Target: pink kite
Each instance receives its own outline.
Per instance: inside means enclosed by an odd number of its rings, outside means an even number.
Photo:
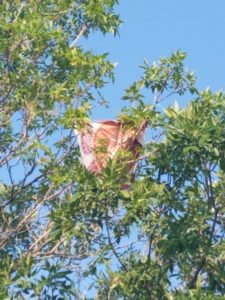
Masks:
[[[80,159],[82,164],[90,171],[96,174],[100,174],[102,170],[106,165],[109,159],[113,159],[119,150],[123,150],[127,151],[131,154],[131,158],[128,162],[128,168],[130,173],[134,174],[137,163],[137,160],[140,156],[140,147],[143,147],[144,139],[144,135],[146,128],[146,122],[143,122],[139,128],[124,128],[124,124],[118,121],[110,120],[105,121],[91,122],[84,127],[82,131],[75,131],[78,137],[78,142],[80,149],[81,157]]]

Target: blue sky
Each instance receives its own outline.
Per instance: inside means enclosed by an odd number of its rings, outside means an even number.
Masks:
[[[110,52],[109,58],[114,62],[118,63],[115,71],[116,79],[114,85],[110,84],[104,89],[104,95],[110,100],[111,105],[109,110],[100,109],[97,106],[93,111],[93,118],[98,119],[113,118],[119,111],[122,104],[121,98],[124,90],[134,81],[138,79],[141,74],[141,70],[138,66],[142,64],[144,58],[151,62],[156,61],[163,56],[168,56],[174,51],[181,49],[189,54],[185,64],[190,71],[195,71],[197,76],[197,85],[201,90],[209,86],[214,91],[220,89],[225,90],[225,0],[219,0],[215,1],[209,0],[190,0],[186,1],[176,0],[122,0],[117,10],[124,22],[120,29],[120,36],[115,38],[109,35],[105,37],[99,34],[92,35],[87,41],[81,40],[81,45],[90,48],[99,53]]]

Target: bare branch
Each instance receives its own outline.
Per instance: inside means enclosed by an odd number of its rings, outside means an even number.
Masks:
[[[84,24],[81,29],[79,33],[77,35],[73,41],[70,45],[70,48],[74,47],[75,45],[85,32],[87,31],[88,27],[86,24]]]
[[[107,208],[107,206],[106,199],[105,202],[105,214],[106,228],[108,240],[110,246],[113,253],[121,265],[123,269],[127,271],[127,269],[125,265],[124,265],[115,249],[112,241],[111,236],[109,225],[108,206]]]

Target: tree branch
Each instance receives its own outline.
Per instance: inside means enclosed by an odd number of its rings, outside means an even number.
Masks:
[[[106,228],[108,241],[112,251],[115,256],[121,265],[124,270],[127,271],[127,269],[125,265],[124,265],[115,249],[113,244],[112,241],[110,231],[109,225],[109,221],[108,210],[106,200],[105,201],[105,214]]]
[[[75,46],[75,45],[85,32],[87,31],[88,27],[86,24],[84,24],[81,29],[80,31],[75,38],[72,43],[71,43],[69,47],[71,48]]]

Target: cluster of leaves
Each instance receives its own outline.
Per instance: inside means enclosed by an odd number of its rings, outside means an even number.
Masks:
[[[0,299],[92,299],[91,294],[96,299],[223,299],[225,294],[225,238],[225,117],[225,94],[221,92],[214,94],[208,89],[202,92],[196,89],[194,75],[184,69],[185,54],[180,50],[152,65],[144,62],[142,78],[125,91],[124,99],[131,103],[117,117],[129,127],[138,127],[144,120],[151,128],[152,139],[146,145],[138,167],[135,181],[131,183],[126,164],[129,157],[110,161],[101,175],[97,176],[80,167],[79,153],[73,129],[80,129],[90,116],[91,106],[107,80],[113,80],[113,64],[107,60],[107,55],[85,51],[77,44],[81,36],[87,37],[92,32],[98,30],[105,34],[110,31],[115,35],[121,22],[115,11],[116,0],[67,1],[44,0],[2,1],[0,5],[0,57],[0,94],[0,165],[1,169],[0,198]],[[166,104],[177,96],[181,104],[184,93],[193,99],[185,106]],[[163,111],[161,103],[165,103]]]

